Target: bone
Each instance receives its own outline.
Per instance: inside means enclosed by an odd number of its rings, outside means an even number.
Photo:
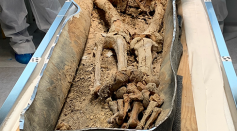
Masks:
[[[126,94],[127,90],[128,89],[124,86],[122,87],[116,91],[116,98],[118,99],[122,99],[124,94]]]
[[[118,106],[117,101],[110,101],[109,104],[109,106],[110,110],[114,113],[112,114],[116,114],[118,111]]]
[[[144,128],[145,130],[150,128],[154,121],[157,120],[159,114],[161,113],[162,109],[160,108],[155,107],[153,110],[153,111],[151,116],[146,123],[145,127]]]
[[[119,99],[117,100],[118,104],[118,109],[119,113],[116,119],[116,121],[118,125],[122,125],[123,123],[124,109],[123,103],[123,99]]]
[[[159,92],[158,88],[157,88],[155,83],[148,83],[146,86],[146,90],[150,91],[151,95],[158,94],[159,94]]]
[[[121,128],[126,129],[127,129],[127,123],[123,123],[121,127]]]
[[[127,70],[127,42],[131,41],[130,40],[130,37],[129,32],[127,29],[128,26],[122,22],[121,18],[118,12],[113,6],[110,2],[116,3],[120,1],[110,0],[111,1],[105,0],[94,0],[95,5],[99,8],[105,11],[106,17],[106,19],[110,24],[111,25],[108,33],[107,34],[103,33],[102,35],[104,38],[104,48],[112,48],[115,50],[117,58],[117,68],[118,72],[115,75],[114,79],[106,83],[100,88],[98,93],[100,97],[105,98],[110,96],[122,86],[126,83],[127,83],[129,78],[127,77],[129,76],[122,72]],[[127,5],[129,0],[126,0],[125,2],[121,4],[118,8],[122,7],[124,10],[125,6],[124,5],[128,6]]]
[[[128,94],[124,94],[123,96],[124,102],[124,111],[123,115],[124,113],[123,119],[126,117],[127,113],[130,108],[130,99]]]
[[[131,115],[131,112],[128,112],[128,116],[130,119]]]
[[[144,73],[142,71],[135,69],[130,69],[132,70],[127,70],[128,75],[129,77],[129,81],[132,82],[136,83],[142,81],[143,79]]]
[[[154,11],[156,6],[156,1],[152,1],[150,7],[150,11]]]
[[[127,86],[127,91],[129,94],[129,98],[132,100],[143,100],[143,95],[142,94],[137,88],[134,84],[135,83],[129,83]]]
[[[105,101],[108,105],[110,101],[111,102],[112,102],[112,98],[110,97],[105,100]]]
[[[127,127],[130,128],[136,128],[136,126],[137,126],[139,122],[138,117],[139,113],[143,111],[144,109],[144,108],[141,102],[140,102],[137,101],[133,102],[133,108],[131,114],[131,116],[128,122]]]
[[[154,83],[158,86],[160,84],[159,79],[159,77],[155,75],[151,75],[153,76],[144,76],[143,79],[146,83]]]
[[[99,34],[97,34],[96,37],[96,46],[97,48],[95,62],[95,75],[94,88],[91,89],[91,94],[93,94],[97,95],[98,92],[101,87],[100,78],[101,78],[100,71],[101,66],[99,65],[101,64],[100,61],[101,63],[100,59],[103,48],[104,38]]]
[[[106,15],[108,15],[108,17],[105,17],[109,19],[108,21],[109,21],[111,25],[117,20],[120,20],[120,17],[117,11],[113,6],[108,0],[94,0],[95,5],[106,12]]]
[[[146,89],[146,87],[143,83],[142,85],[142,82],[138,82],[137,85],[138,90],[141,91]]]
[[[139,6],[136,2],[135,0],[129,0],[128,5],[130,7],[139,8]]]
[[[125,27],[125,25],[121,20],[119,13],[117,11],[113,6],[108,0],[95,0],[94,2],[100,9],[104,10],[107,16],[109,16],[105,18],[110,22],[111,26],[108,34],[104,34],[103,36],[105,37],[105,46],[109,47],[114,49],[116,53],[118,61],[118,71],[125,70],[126,70],[127,66],[127,43],[125,42],[128,42],[130,38],[129,39],[129,34]]]
[[[127,7],[126,14],[131,15],[134,17],[136,17],[143,11],[141,9],[133,8],[128,8]]]
[[[163,39],[159,33],[156,33],[160,31],[160,26],[162,22],[164,14],[163,6],[164,5],[160,4],[160,1],[156,1],[158,2],[156,7],[155,9],[155,13],[147,30],[141,34],[140,34],[133,36],[135,37],[130,43],[130,49],[134,49],[135,50],[135,54],[138,56],[139,66],[138,64],[138,69],[145,73],[148,77],[146,78],[146,82],[149,83],[154,83],[159,84],[158,77],[152,75],[152,61],[153,63],[152,53],[153,51],[157,51],[155,52],[162,50],[162,45],[158,45],[161,43],[162,44],[163,43]],[[140,3],[138,2],[137,2],[138,4]],[[135,0],[137,1],[139,0]]]
[[[150,97],[150,101],[156,101],[158,103],[158,107],[159,107],[163,104],[164,100],[164,99],[159,96],[158,94],[154,94],[154,95]]]
[[[106,45],[105,48],[112,48],[115,50],[117,57],[118,63],[117,67],[118,65],[118,71],[125,70],[126,70],[127,66],[127,45],[126,41],[123,36],[112,33],[110,33],[106,35],[105,36]]]
[[[115,79],[116,81],[116,75],[112,75],[108,81],[106,81],[106,84],[102,85],[101,86],[97,92],[94,93],[97,94],[102,98],[106,98],[110,97],[110,89],[111,89],[113,84],[114,84]]]
[[[116,119],[116,123],[119,125],[122,125],[124,121],[123,119],[119,119],[119,115]]]
[[[157,4],[157,7],[155,9],[155,13],[150,24],[148,28],[143,34],[151,34],[155,32],[158,32],[160,29],[162,21],[164,17],[165,12],[163,8],[163,6],[160,2],[160,0],[159,0]]]
[[[117,4],[118,2],[117,6],[117,10],[120,12],[126,12],[127,7],[128,5],[128,1],[130,0],[116,0],[118,1]]]
[[[147,121],[152,112],[153,109],[157,106],[158,106],[158,103],[154,101],[150,101],[149,105],[148,105],[147,109],[144,114],[141,121],[140,122],[136,128],[137,129],[143,129],[144,126],[146,121]]]
[[[123,99],[119,99],[117,100],[118,104],[119,116],[118,115],[119,119],[123,119],[124,115],[124,110]]]
[[[115,76],[116,74],[115,82],[113,84],[111,91],[114,92],[118,90],[121,86],[125,85],[128,81],[128,77],[125,71],[120,71],[116,72]]]
[[[151,49],[152,51],[152,46],[157,46],[157,44],[155,42],[148,38],[144,38],[136,37],[137,38],[133,39],[130,45],[130,48],[135,50],[135,54],[138,56],[139,66],[138,64],[138,69],[150,76],[152,76],[152,60],[153,62],[152,56]]]
[[[115,124],[115,121],[118,125],[122,125],[123,121],[123,99],[120,99],[116,101],[112,101],[111,98],[109,98],[105,101],[109,102],[109,107],[111,111],[112,111],[114,115],[107,120],[107,123],[111,124]]]
[[[149,38],[151,39],[159,45],[157,46],[153,46],[153,49],[151,49],[155,52],[159,52],[162,51],[163,47],[162,44],[159,44],[164,42],[164,38],[160,33],[156,32],[152,33],[152,34]]]
[[[118,111],[117,113],[116,113],[107,120],[107,123],[110,124],[115,124],[116,122],[116,118],[118,117],[119,113]]]
[[[145,7],[141,2],[138,1],[140,0],[135,0],[136,2],[142,10],[148,14],[149,17],[149,15],[150,9]]]
[[[119,115],[118,109],[118,105],[117,101],[112,101],[112,99],[111,98],[107,98],[109,99],[105,100],[109,102],[109,107],[111,111],[112,111],[114,115],[107,120],[107,123],[111,124],[115,124],[116,123],[116,119]]]
[[[149,98],[150,92],[147,90],[142,90],[143,98],[143,105],[146,109],[148,107],[149,103]]]
[[[105,98],[110,97],[108,96],[112,95],[112,93],[117,91],[121,86],[125,85],[128,81],[128,77],[126,73],[127,72],[121,71],[117,72],[116,72],[114,76],[115,76],[113,79],[112,77],[110,81],[109,81],[101,87],[98,93],[100,97]]]

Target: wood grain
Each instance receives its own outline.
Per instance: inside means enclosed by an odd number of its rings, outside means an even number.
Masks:
[[[181,58],[180,65],[178,71],[178,75],[184,76],[183,77],[183,81],[182,96],[181,115],[181,131],[196,131],[198,130],[197,125],[195,110],[193,96],[192,88],[190,71],[189,68],[188,55],[188,51],[186,42],[185,31],[183,27],[182,31],[181,42],[183,46],[183,54]]]

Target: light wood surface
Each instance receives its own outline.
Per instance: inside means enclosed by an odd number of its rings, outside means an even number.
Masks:
[[[16,131],[20,131],[19,126],[18,127]]]
[[[181,131],[196,131],[198,130],[197,125],[195,110],[194,105],[193,94],[192,90],[191,77],[189,67],[188,56],[188,52],[185,35],[185,31],[183,27],[182,31],[181,42],[183,46],[183,54],[181,58],[180,65],[178,71],[178,75],[184,76],[183,77],[183,81],[182,96],[181,115]]]

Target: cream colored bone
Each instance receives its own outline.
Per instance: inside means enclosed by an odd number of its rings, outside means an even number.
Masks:
[[[154,101],[150,101],[149,105],[148,105],[147,109],[144,114],[141,121],[140,122],[136,128],[137,129],[143,129],[144,126],[147,120],[151,114],[153,109],[157,106],[158,106],[158,103]]]
[[[139,113],[144,110],[144,108],[141,102],[136,101],[134,102],[133,103],[133,107],[130,118],[127,125],[128,128],[136,128],[136,126],[137,126],[139,122],[138,117]]]

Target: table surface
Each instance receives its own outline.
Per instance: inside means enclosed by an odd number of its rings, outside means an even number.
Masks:
[[[183,27],[182,29],[181,42],[183,46],[183,55],[182,55],[178,71],[178,75],[179,75],[183,76],[183,80],[182,84],[183,84],[182,92],[182,96],[181,113],[181,131],[196,131],[198,130],[197,125],[195,110],[193,96],[191,80],[191,76],[189,68],[188,55],[188,51],[186,42],[185,31]]]

